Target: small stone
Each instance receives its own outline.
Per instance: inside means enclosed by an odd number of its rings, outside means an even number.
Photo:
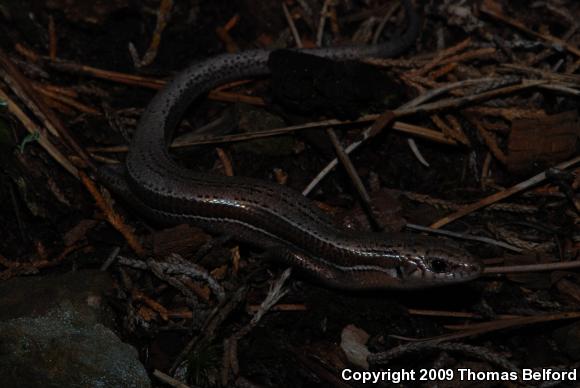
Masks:
[[[115,325],[110,308],[104,302],[106,294],[113,286],[109,274],[98,271],[80,271],[56,276],[15,278],[0,284],[0,380],[4,387],[122,387],[150,388],[150,381],[144,367],[139,361],[137,351],[131,346],[122,342],[111,329]]]

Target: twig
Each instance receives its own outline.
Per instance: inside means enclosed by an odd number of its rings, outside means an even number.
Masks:
[[[435,62],[435,60],[418,71],[404,74],[409,77],[413,77],[422,75],[433,68],[437,66],[449,64],[454,63],[459,63],[464,62],[470,60],[481,58],[486,58],[491,56],[496,53],[496,48],[482,48],[446,58],[441,58]]]
[[[456,210],[462,208],[463,205],[450,201],[428,196],[428,195],[399,190],[393,190],[395,193],[400,194],[413,201],[427,204],[431,206],[448,210]],[[538,208],[533,206],[510,203],[496,203],[489,206],[486,210],[530,214],[537,212]]]
[[[501,247],[519,253],[523,251],[522,249],[507,243],[493,239],[485,237],[471,235],[463,233],[459,233],[446,230],[436,229],[419,225],[413,224],[406,224],[405,226],[410,229],[444,235],[461,239],[483,242],[484,243]]]
[[[454,70],[459,66],[459,62],[451,62],[453,63],[449,63],[430,73],[429,77],[433,80],[436,80],[450,73]]]
[[[488,148],[495,158],[503,164],[507,164],[508,158],[506,154],[500,148],[495,138],[494,134],[490,133],[480,120],[470,119],[471,124],[477,129],[479,134],[484,141]]]
[[[292,15],[291,15],[285,2],[282,2],[282,6],[284,14],[293,36],[295,40],[296,45],[298,48],[302,48],[303,46],[300,36],[293,20]]]
[[[496,82],[500,83],[504,81],[510,80],[510,78],[483,78],[481,79],[469,80],[452,83],[430,91],[412,100],[400,108],[393,112],[396,116],[417,113],[417,111],[426,112],[439,110],[447,107],[456,106],[460,103],[460,99],[449,99],[439,103],[420,105],[424,102],[439,95],[454,89],[467,86],[483,83]],[[319,173],[302,192],[306,197],[316,186],[337,164],[337,159],[335,158],[322,169]],[[371,137],[375,130],[374,124],[363,132],[361,140],[352,143],[344,150],[348,154],[355,150],[365,141]],[[469,97],[476,99],[476,96],[483,98],[484,93]],[[382,116],[379,115],[373,115],[375,120]],[[372,116],[366,116],[367,119]]]
[[[256,106],[266,106],[266,103],[261,97],[245,95],[240,94],[231,92],[217,91],[210,91],[208,95],[209,99],[217,101],[238,103],[240,102]]]
[[[484,274],[504,274],[515,273],[530,272],[551,271],[571,269],[575,269],[580,268],[580,261],[572,261],[568,262],[556,262],[539,264],[519,265],[506,266],[488,267],[484,268]]]
[[[554,45],[559,46],[564,48],[571,53],[577,56],[580,56],[580,49],[573,45],[561,39],[548,34],[543,33],[539,33],[532,30],[519,21],[508,17],[492,9],[485,7],[485,2],[484,5],[480,8],[482,12],[497,19],[498,20],[510,25],[515,28],[528,34],[538,38],[542,39],[551,43]]]
[[[481,315],[474,313],[467,312],[449,311],[434,310],[414,309],[407,309],[408,314],[412,315],[425,316],[442,317],[459,318],[463,319],[467,318],[472,319],[481,318]],[[518,315],[499,314],[494,317],[501,319],[509,319],[522,317]]]
[[[57,70],[75,73],[79,73],[89,75],[93,77],[130,85],[143,87],[158,90],[162,88],[165,83],[165,81],[148,77],[144,77],[125,73],[101,69],[85,65],[81,65],[68,61],[57,59],[57,60],[48,62],[48,65]]]
[[[429,227],[437,229],[481,208],[504,199],[510,196],[520,192],[545,180],[546,178],[546,173],[545,171],[509,188],[487,197],[475,203],[464,207],[458,211],[447,216],[434,223]],[[561,163],[553,167],[553,168],[562,170],[570,167],[580,162],[580,156]]]
[[[237,359],[237,343],[252,330],[253,330],[263,317],[288,291],[284,286],[292,271],[292,268],[287,268],[272,286],[266,297],[261,304],[259,309],[254,315],[249,323],[230,337],[225,340],[226,348],[224,353],[226,354],[223,375],[227,381],[230,370],[234,376],[239,373]],[[223,385],[228,385],[226,380]]]
[[[204,323],[203,327],[198,335],[191,340],[182,350],[170,368],[170,373],[174,373],[175,371],[195,348],[205,342],[211,342],[215,335],[215,331],[238,306],[245,299],[247,292],[247,287],[243,286],[230,296],[228,300],[224,301],[217,306],[208,317]]]
[[[140,269],[148,269],[155,267],[162,270],[165,274],[174,275],[184,275],[197,280],[203,280],[213,292],[217,300],[221,302],[225,299],[225,292],[219,283],[203,268],[192,263],[181,260],[177,263],[171,262],[161,262],[150,259],[145,262],[141,260],[135,260],[119,256],[118,263],[124,265]]]
[[[43,149],[59,164],[74,177],[78,179],[78,170],[69,160],[66,156],[65,156],[48,140],[46,132],[41,130],[20,108],[1,88],[0,91],[0,97],[7,105],[8,111],[14,115],[22,124],[29,134],[39,134],[38,142]]]
[[[49,21],[48,27],[49,37],[49,55],[51,59],[55,59],[57,56],[57,40],[58,42],[55,23],[54,18],[51,14],[48,19]]]
[[[322,44],[322,39],[323,37],[326,20],[328,17],[328,10],[334,0],[325,0],[322,9],[320,13],[320,17],[317,32],[316,40],[316,44],[319,48]]]
[[[40,57],[36,52],[20,43],[15,43],[14,46],[15,51],[22,55],[24,57],[29,61],[35,63],[39,61]]]
[[[115,246],[109,255],[107,259],[102,265],[100,269],[100,271],[106,271],[109,267],[114,261],[117,258],[120,251],[120,247],[119,246]]]
[[[272,307],[270,311],[284,312],[288,312],[307,311],[308,309],[306,305],[302,304],[291,303],[287,304],[279,303]],[[257,305],[248,305],[246,309],[249,313],[256,313],[261,307]]]
[[[100,116],[101,112],[91,107],[79,102],[68,96],[63,95],[57,91],[41,86],[43,85],[35,84],[33,86],[35,90],[39,91],[39,92],[48,97],[56,100],[74,108],[81,112],[92,115]]]
[[[569,94],[573,96],[580,96],[580,90],[579,90],[569,87],[562,85],[552,84],[550,85],[539,85],[539,88],[544,89],[555,91],[566,94]]]
[[[400,8],[400,4],[399,3],[395,3],[394,5],[390,7],[388,11],[382,18],[373,36],[372,43],[373,44],[377,44],[380,38],[385,26],[388,21],[396,11]]]
[[[129,50],[135,67],[139,68],[150,65],[155,60],[161,41],[162,34],[169,20],[173,6],[173,0],[161,0],[161,1],[157,15],[157,20],[155,29],[149,46],[145,54],[142,59],[139,59],[137,51],[133,43],[129,43]]]
[[[130,246],[137,255],[142,256],[144,255],[145,251],[139,242],[132,229],[127,225],[125,223],[123,219],[113,208],[96,187],[93,181],[88,178],[83,172],[79,172],[79,174],[81,181],[95,200],[97,205],[104,214],[108,222],[118,231],[122,234]]]
[[[254,315],[248,325],[247,325],[235,334],[235,338],[240,339],[252,330],[260,321],[265,314],[283,297],[288,293],[288,289],[284,287],[292,272],[292,268],[287,268],[273,284],[268,294],[261,304],[259,310]]]
[[[359,195],[361,198],[364,206],[373,224],[380,227],[382,229],[381,225],[375,216],[373,210],[372,211],[371,199],[360,177],[350,159],[344,150],[334,130],[330,126],[326,131],[332,143],[338,158],[345,169]]]
[[[437,51],[433,59],[422,67],[418,69],[411,72],[412,76],[419,76],[423,75],[427,73],[432,69],[439,65],[441,60],[447,57],[463,50],[470,46],[472,42],[470,38],[467,38],[453,46],[452,46],[440,51]]]
[[[420,151],[414,139],[413,138],[409,138],[408,137],[407,142],[411,150],[414,155],[419,161],[419,162],[429,169],[430,165]]]
[[[137,288],[132,288],[130,293],[132,301],[139,302],[157,314],[162,320],[167,322],[169,320],[168,313],[167,309],[160,303],[154,300],[146,294]]]
[[[211,144],[235,142],[281,135],[301,130],[318,128],[330,126],[339,126],[366,123],[376,120],[379,115],[366,115],[354,121],[348,121],[328,120],[308,123],[268,130],[241,134],[225,135],[200,135],[190,136],[186,139],[177,139],[169,146],[172,148],[180,148],[206,144]],[[399,132],[412,135],[438,143],[449,145],[457,145],[456,141],[435,130],[398,121],[395,121],[392,128]],[[112,146],[110,147],[88,147],[87,150],[92,153],[121,153],[129,151],[127,146]]]
[[[430,117],[433,123],[439,128],[440,128],[443,134],[452,138],[462,144],[469,147],[472,146],[468,138],[464,133],[458,120],[452,115],[446,115],[447,123],[439,115],[435,114]]]
[[[511,71],[516,70],[514,71],[520,72],[526,74],[531,74],[541,76],[542,80],[543,79],[551,80],[559,82],[572,83],[580,86],[580,75],[557,73],[542,69],[525,66],[518,64],[506,64],[501,64],[498,70],[503,73],[507,69]]]
[[[89,66],[76,64],[68,61],[60,60],[49,62],[50,66],[58,70],[76,73],[87,74],[97,78],[119,83],[147,88],[155,90],[159,90],[165,85],[166,81],[149,77],[145,77],[124,73],[100,69]],[[265,102],[259,97],[241,95],[229,92],[223,92],[223,86],[209,92],[208,98],[214,100],[228,102],[243,102],[254,105],[260,106],[264,106]]]
[[[428,103],[413,107],[399,109],[395,110],[397,117],[420,113],[431,113],[445,109],[459,107],[475,102],[487,100],[498,97],[502,95],[509,94],[519,91],[536,87],[547,83],[549,81],[541,80],[522,80],[521,83],[515,85],[499,88],[476,94],[468,95],[454,98],[450,98],[431,103]]]
[[[234,176],[233,166],[231,160],[224,150],[221,148],[217,147],[216,150],[217,153],[222,165],[224,169],[224,172],[226,176]]]
[[[95,169],[93,162],[85,151],[77,142],[55,113],[46,105],[44,101],[34,90],[30,82],[12,62],[4,51],[0,48],[0,66],[5,70],[1,72],[4,79],[11,88],[38,117],[46,128],[50,129],[57,136],[59,136],[65,140],[65,144],[77,154],[90,168]]]
[[[314,30],[315,26],[314,19],[314,13],[311,6],[312,3],[307,0],[294,0],[299,6],[298,11],[302,20],[306,23],[311,30]],[[292,1],[287,3],[292,5]]]
[[[466,325],[464,330],[459,332],[441,335],[425,339],[417,339],[398,336],[390,336],[393,338],[417,342],[427,342],[436,343],[481,335],[492,332],[526,325],[571,319],[576,319],[580,318],[580,312],[568,312],[531,316],[519,317],[511,319],[500,319],[482,323],[478,323]]]
[[[239,51],[239,47],[230,34],[230,30],[234,28],[240,20],[240,14],[236,14],[230,18],[226,24],[222,27],[220,26],[216,27],[216,33],[219,39],[223,42],[225,46],[226,52],[230,53],[234,53]]]
[[[44,258],[38,254],[41,257],[40,260],[35,260],[28,263],[10,262],[0,254],[0,263],[8,269],[0,273],[0,280],[6,280],[11,277],[21,274],[27,274],[36,273],[41,269],[53,267],[62,263],[67,257],[71,253],[84,248],[88,245],[83,242],[78,242],[78,243],[68,246],[55,258],[53,259]]]
[[[148,260],[147,264],[152,273],[161,280],[172,286],[182,293],[186,299],[187,304],[191,306],[195,306],[196,295],[180,280],[175,277],[165,273],[164,267],[159,265],[160,264],[152,260]],[[193,318],[193,315],[190,316]]]

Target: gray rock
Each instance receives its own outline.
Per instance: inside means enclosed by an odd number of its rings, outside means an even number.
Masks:
[[[111,280],[107,274],[99,271],[82,271],[58,276],[17,278],[0,284],[0,379],[3,387],[149,387],[151,383],[143,366],[139,361],[137,351],[131,346],[122,342],[112,331],[113,323],[111,311],[103,300],[104,292],[111,288]]]

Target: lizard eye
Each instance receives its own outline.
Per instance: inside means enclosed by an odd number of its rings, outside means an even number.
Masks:
[[[431,268],[433,272],[438,273],[442,273],[447,272],[449,267],[447,262],[445,260],[439,259],[435,259],[431,261]]]

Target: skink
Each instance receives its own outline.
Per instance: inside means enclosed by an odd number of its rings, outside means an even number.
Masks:
[[[231,235],[238,240],[261,246],[274,258],[296,267],[319,282],[332,287],[355,290],[372,289],[402,289],[419,288],[463,282],[476,278],[482,272],[481,264],[461,247],[435,239],[403,234],[371,233],[356,233],[339,229],[307,199],[287,187],[255,179],[240,177],[226,177],[194,172],[183,167],[172,160],[168,152],[168,143],[186,108],[198,97],[212,88],[234,80],[269,74],[267,63],[270,50],[253,50],[232,54],[220,55],[192,65],[180,73],[153,98],[140,120],[129,151],[124,170],[121,174],[115,174],[103,168],[100,173],[107,184],[127,199],[148,217],[168,223],[192,223],[214,233]],[[408,23],[407,31],[396,40],[373,46],[328,48],[303,50],[311,54],[342,60],[366,57],[390,57],[398,55],[415,42],[419,29],[419,20],[409,0],[403,0],[403,5]]]

